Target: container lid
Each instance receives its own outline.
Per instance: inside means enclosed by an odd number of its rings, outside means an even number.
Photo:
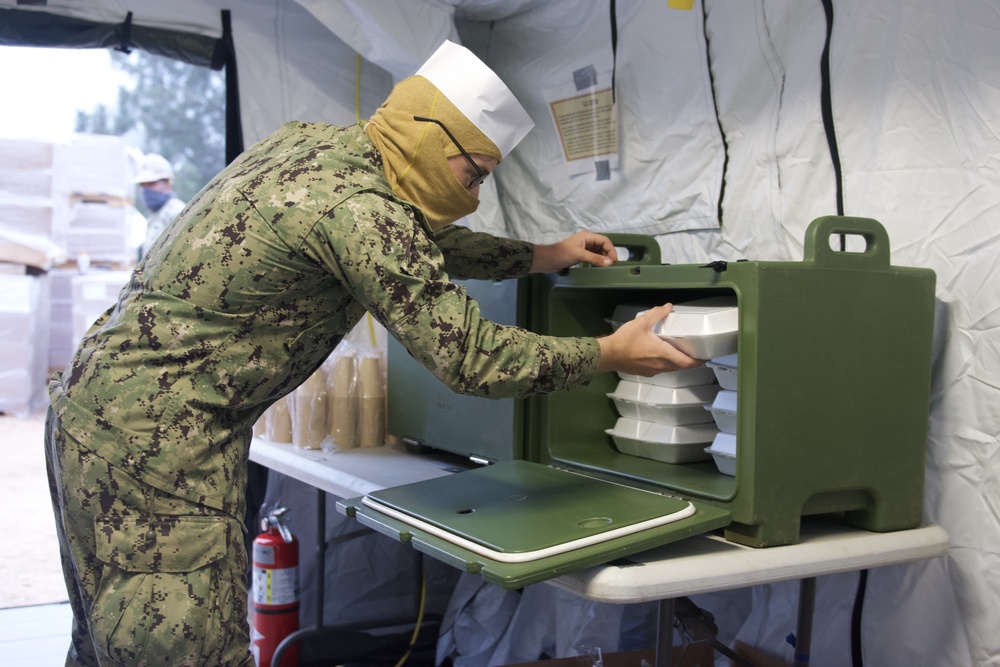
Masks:
[[[718,431],[713,423],[680,425],[664,424],[625,417],[620,417],[616,422],[613,429],[608,429],[604,432],[616,439],[620,438],[654,444],[668,445],[673,444],[690,444],[711,442]]]
[[[362,498],[365,505],[479,555],[504,563],[524,563],[564,553],[664,525],[693,516],[697,509],[687,501],[521,461],[509,461],[444,477],[374,492]],[[511,495],[510,488],[519,488],[520,493]]]
[[[711,402],[715,397],[719,389],[718,385],[710,384],[685,387],[666,387],[624,380],[620,380],[615,392],[607,394],[610,398],[658,406],[691,405],[706,404]]]
[[[408,544],[426,554],[471,573],[480,573],[485,580],[511,590],[729,525],[730,511],[705,503],[697,503],[530,462],[517,460],[504,462],[446,476],[371,493],[365,498],[338,500],[338,510],[370,528]],[[586,545],[578,541],[581,536],[591,539]],[[565,543],[573,545],[568,551],[559,545]],[[379,510],[388,506],[392,515]]]
[[[620,372],[616,373],[621,380],[666,387],[683,387],[714,384],[715,380],[714,370],[706,365],[697,367],[662,373],[648,377]]]

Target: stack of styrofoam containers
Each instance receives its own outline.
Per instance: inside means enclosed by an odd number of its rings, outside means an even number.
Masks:
[[[132,273],[128,271],[105,271],[93,270],[88,273],[77,275],[72,278],[72,315],[71,346],[74,350],[87,331],[106,310],[117,303],[121,290],[128,282]]]
[[[619,373],[620,380],[615,391],[607,395],[613,400],[620,416],[612,429],[607,430],[618,450],[623,453],[669,463],[686,463],[708,459],[704,445],[711,442],[717,430],[704,406],[711,404],[718,389],[711,369],[702,367],[692,369],[660,374],[649,378]]]
[[[8,264],[0,272],[0,412],[24,416],[44,406],[46,397],[48,320],[48,279],[46,275],[27,275],[23,267]]]
[[[50,334],[48,350],[48,365],[50,369],[64,369],[69,362],[74,352],[78,341],[74,341],[73,330],[73,279],[80,274],[74,269],[55,268],[49,271],[50,307],[50,317],[49,324]]]
[[[139,240],[133,232],[135,225],[141,223],[141,214],[134,208],[132,197],[135,186],[133,182],[137,162],[135,152],[121,137],[103,135],[75,134],[68,144],[60,178],[62,185],[70,194],[70,210],[66,245],[67,257],[74,259],[85,253],[91,262],[111,263],[117,268],[126,268],[136,261]]]
[[[64,259],[67,222],[67,202],[59,195],[56,185],[62,145],[53,142],[24,139],[0,138],[0,261],[29,266],[44,270]]]
[[[666,373],[649,378],[619,374],[621,379],[614,393],[608,394],[615,404],[620,416],[613,429],[608,430],[618,450],[625,453],[670,463],[687,463],[710,459],[706,445],[711,444],[719,431],[712,416],[706,409],[712,405],[719,390],[713,370],[705,365],[697,368]],[[668,316],[654,327],[654,333],[694,358],[707,359],[714,355],[735,351],[738,322],[735,298],[717,297],[676,305]],[[622,322],[640,315],[647,308],[636,306],[618,306],[610,322],[614,329]]]
[[[737,354],[735,353],[712,359],[705,366],[712,369],[721,387],[712,405],[708,407],[719,430],[711,446],[706,450],[713,458],[720,472],[729,475],[736,475],[737,427],[737,377],[738,369]]]

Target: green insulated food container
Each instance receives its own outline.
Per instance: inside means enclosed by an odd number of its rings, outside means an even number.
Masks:
[[[390,352],[390,433],[419,432],[437,448],[475,456],[485,442],[489,451],[477,457],[496,463],[479,469],[340,502],[340,510],[385,533],[506,587],[515,587],[722,526],[727,539],[759,548],[796,542],[802,516],[822,514],[870,531],[890,531],[916,527],[921,523],[934,309],[934,271],[891,265],[888,234],[877,221],[865,218],[825,217],[813,221],[806,232],[803,261],[732,261],[698,265],[662,265],[655,238],[615,234],[615,244],[629,248],[631,260],[608,267],[576,267],[557,275],[533,276],[511,291],[505,307],[515,323],[545,335],[600,336],[612,332],[609,322],[616,307],[687,303],[710,297],[733,297],[738,305],[735,474],[723,474],[713,460],[671,463],[619,452],[609,432],[620,415],[610,397],[620,380],[614,373],[600,374],[585,388],[517,401],[476,400],[473,421],[456,412],[445,426],[423,402],[437,381],[428,373],[392,374],[397,361]],[[609,538],[552,554],[548,542],[562,520]],[[647,528],[648,492],[690,505],[683,513],[672,505],[662,511],[677,519]],[[599,517],[592,505],[603,487],[613,508]],[[501,434],[491,430],[491,414],[500,415]],[[859,251],[835,250],[845,238]],[[639,493],[633,504],[621,486]],[[520,542],[505,542],[505,534],[515,534]],[[417,500],[437,496],[444,504]],[[550,472],[529,473],[534,465]]]

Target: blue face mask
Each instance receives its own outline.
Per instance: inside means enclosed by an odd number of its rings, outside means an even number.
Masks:
[[[172,193],[168,192],[161,192],[146,186],[141,186],[140,191],[141,197],[144,204],[147,208],[154,212],[158,211],[161,208],[173,197]]]

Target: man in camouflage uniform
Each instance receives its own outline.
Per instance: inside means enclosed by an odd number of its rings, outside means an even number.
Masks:
[[[603,339],[547,337],[483,320],[476,304],[449,277],[503,279],[582,263],[609,264],[615,253],[607,238],[583,231],[549,247],[497,238],[450,224],[476,203],[480,180],[504,154],[424,76],[403,80],[371,120],[348,128],[292,122],[248,150],[201,191],[144,256],[115,305],[91,327],[66,370],[52,377],[46,435],[50,482],[75,626],[67,665],[250,665],[245,578],[248,565],[243,533],[246,476],[252,425],[270,405],[308,378],[367,310],[421,362],[454,391],[499,398],[568,389],[586,384],[597,371],[621,370],[645,375],[699,364],[651,334],[652,325],[670,311],[663,306]],[[414,120],[414,116],[436,118],[440,123]]]

